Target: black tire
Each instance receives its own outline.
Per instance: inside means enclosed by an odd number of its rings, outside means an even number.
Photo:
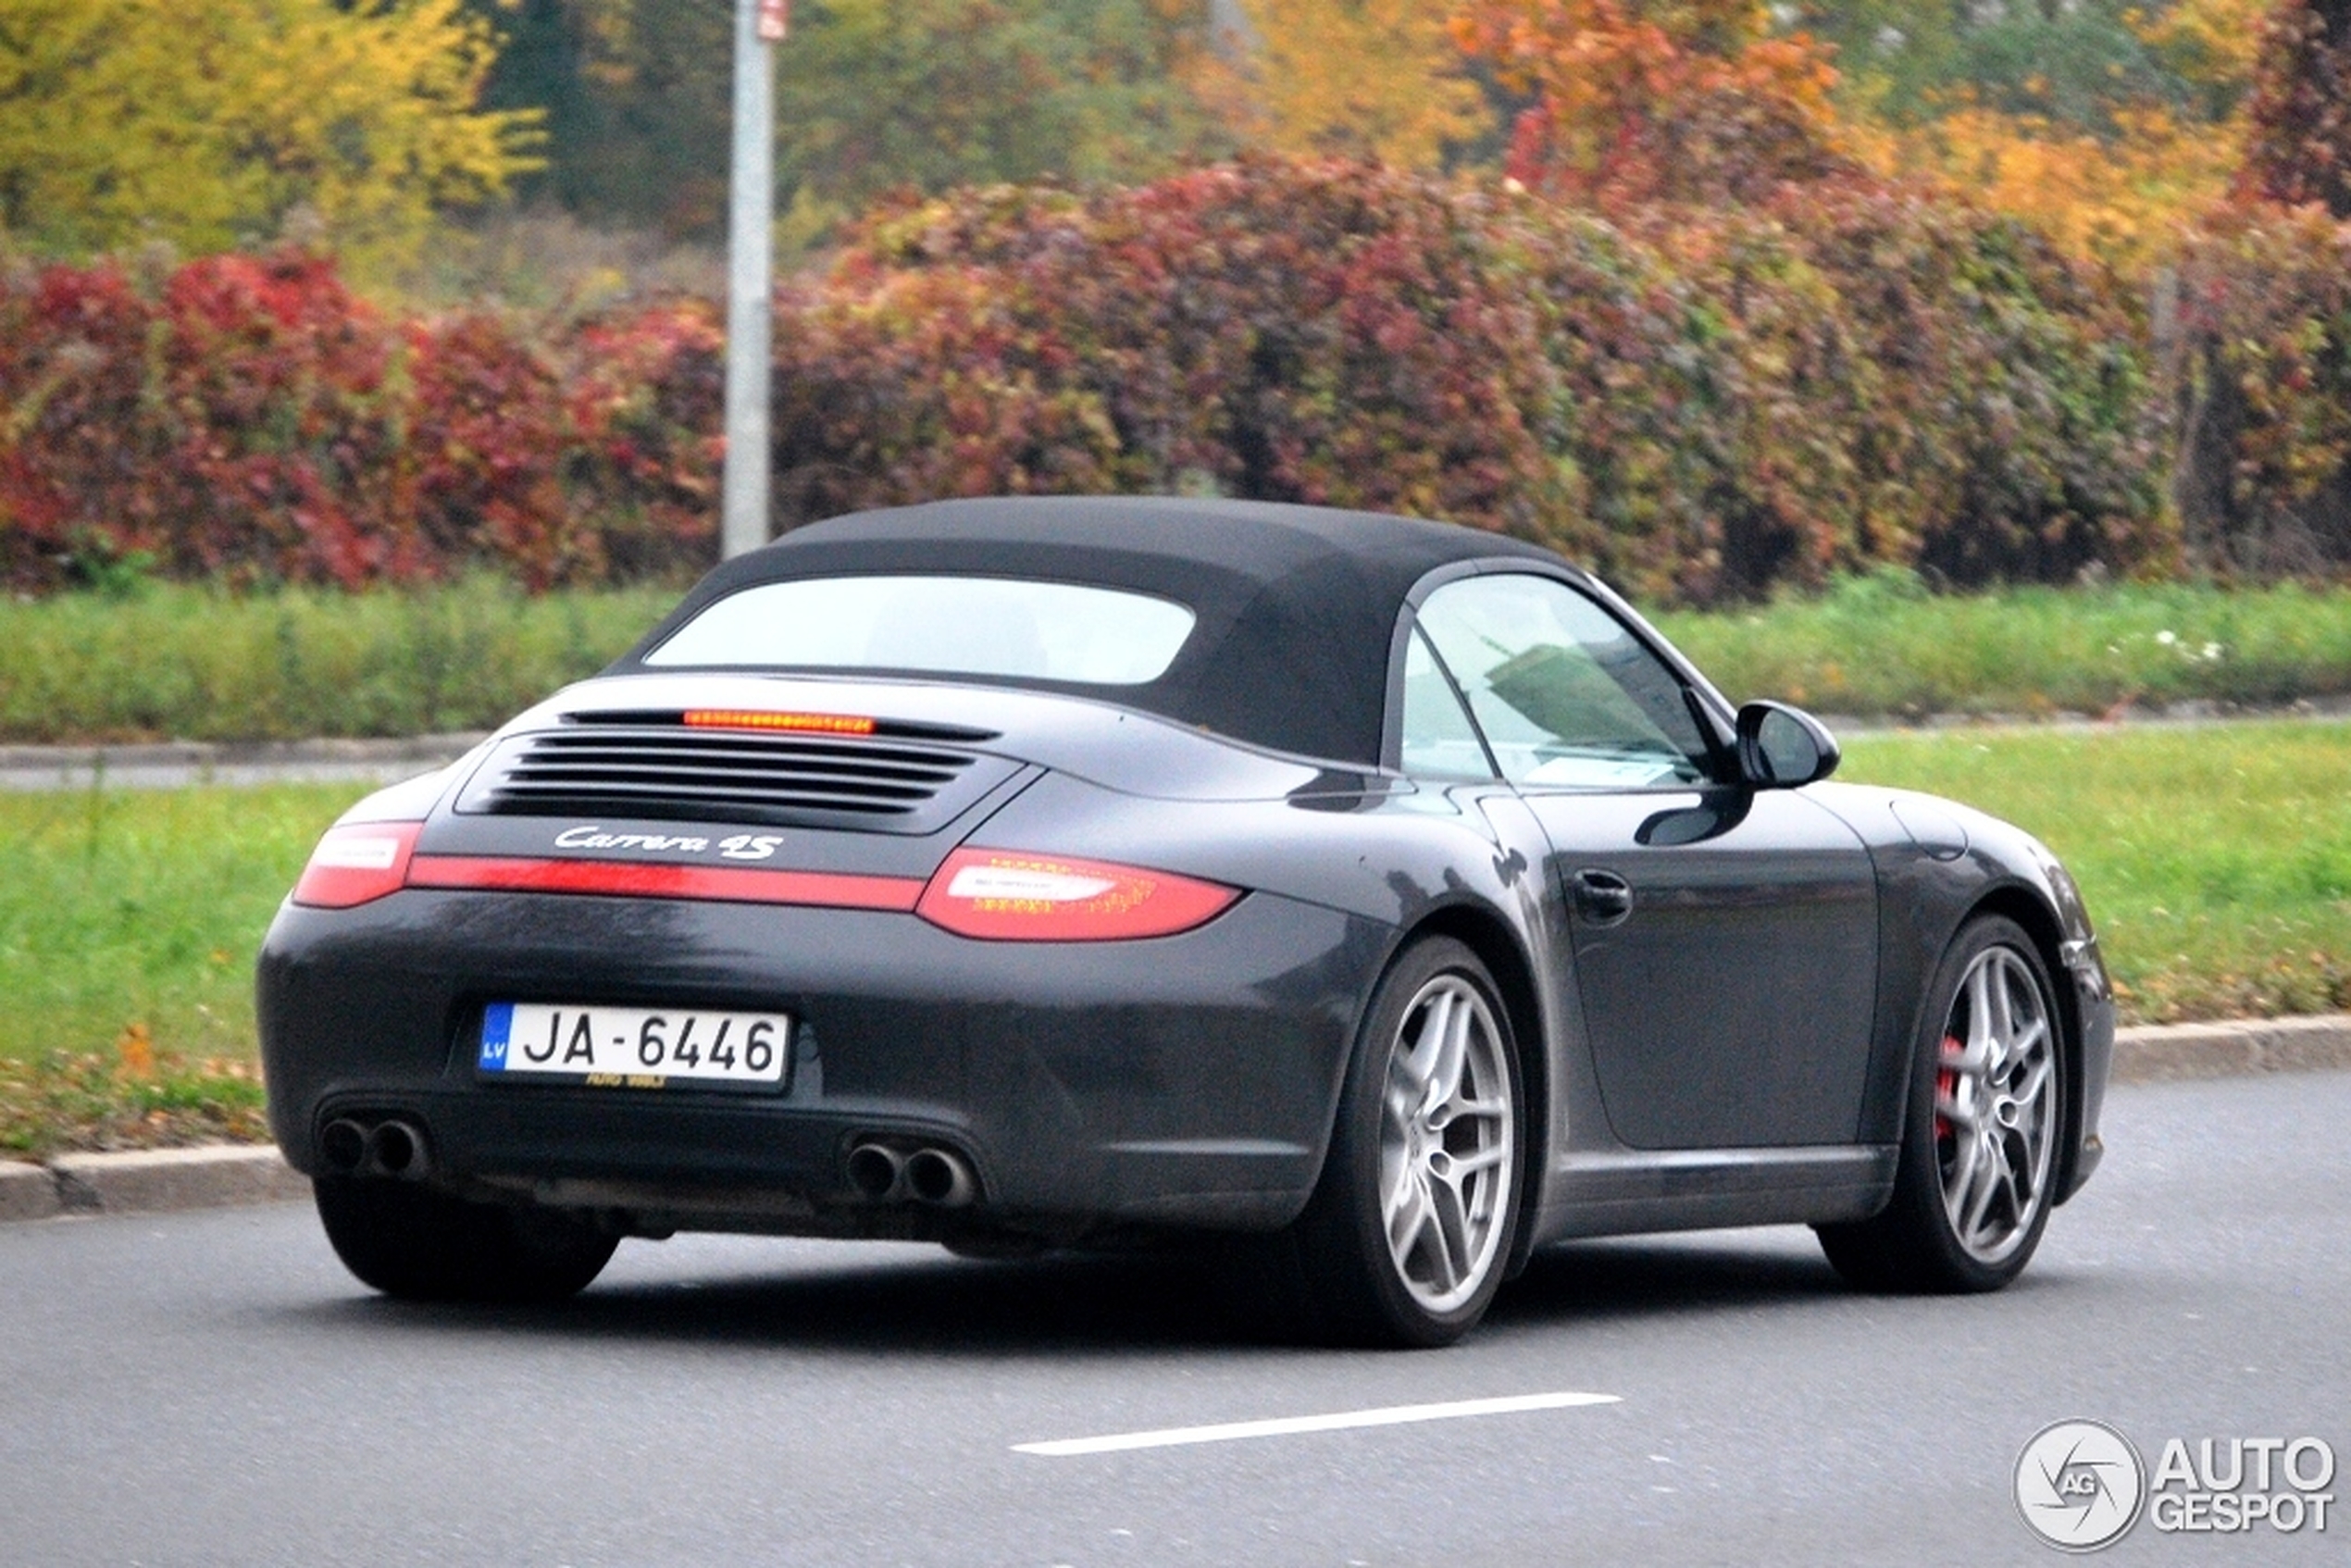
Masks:
[[[477,1302],[543,1302],[569,1298],[592,1281],[610,1260],[618,1238],[566,1213],[467,1202],[421,1186],[379,1179],[319,1176],[313,1183],[317,1206],[329,1239],[345,1266],[362,1282],[395,1299]]]
[[[1417,941],[1399,956],[1374,993],[1350,1065],[1322,1177],[1304,1214],[1280,1240],[1291,1254],[1309,1324],[1319,1337],[1377,1346],[1428,1348],[1455,1342],[1482,1318],[1504,1277],[1518,1222],[1526,1143],[1522,1077],[1509,1016],[1486,968],[1469,948],[1448,938]],[[1455,1019],[1461,1033],[1452,1046],[1432,1037]],[[1404,1239],[1391,1243],[1391,1220]]]
[[[2021,927],[2003,917],[1985,916],[1964,926],[1938,965],[1922,1014],[1892,1201],[1869,1221],[1815,1227],[1825,1254],[1846,1281],[1862,1289],[1911,1293],[1980,1293],[2003,1288],[2021,1274],[2037,1246],[2051,1210],[2072,1093],[2057,993],[2037,946]]]

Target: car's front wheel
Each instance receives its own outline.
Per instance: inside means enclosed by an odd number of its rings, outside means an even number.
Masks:
[[[2046,966],[2031,937],[2008,918],[1985,917],[1964,927],[1939,966],[1925,1012],[1893,1197],[1885,1211],[1867,1222],[1819,1226],[1823,1251],[1843,1276],[1863,1288],[1938,1292],[1980,1291],[2002,1288],[2022,1271],[2037,1244],[2049,1214],[2069,1091],[2059,1014]]]
[[[1470,949],[1449,939],[1428,939],[1402,952],[1376,989],[1351,1063],[1322,1181],[1293,1235],[1308,1289],[1328,1325],[1351,1341],[1435,1347],[1458,1339],[1484,1315],[1502,1278],[1518,1214],[1524,1121],[1520,1073],[1507,1013],[1486,968]]]
[[[591,1282],[611,1258],[618,1239],[581,1219],[561,1213],[467,1202],[425,1187],[393,1181],[323,1176],[313,1179],[317,1207],[330,1241],[344,1264],[361,1282],[395,1298],[444,1301],[517,1302],[555,1300],[573,1295]]]

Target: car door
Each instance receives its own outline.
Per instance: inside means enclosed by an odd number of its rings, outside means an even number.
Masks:
[[[1559,1002],[1581,1008],[1611,1129],[1628,1147],[1661,1150],[1839,1143],[1854,1138],[1868,1061],[1876,971],[1876,888],[1867,851],[1847,825],[1797,790],[1757,790],[1740,783],[1693,713],[1695,698],[1676,670],[1596,599],[1564,581],[1533,573],[1490,572],[1436,586],[1417,604],[1418,621],[1499,769],[1539,819],[1550,843],[1550,887],[1572,933],[1576,996]]]

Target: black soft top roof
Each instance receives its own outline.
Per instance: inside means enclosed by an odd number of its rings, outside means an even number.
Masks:
[[[1378,764],[1391,640],[1405,593],[1431,570],[1454,563],[1513,558],[1559,569],[1561,558],[1536,545],[1472,529],[1390,516],[1259,503],[1122,496],[961,500],[852,515],[805,527],[715,569],[615,669],[628,669],[706,604],[748,586],[784,579],[876,573],[961,573],[1086,583],[1152,592],[1191,607],[1198,626],[1168,671],[1149,685],[1113,688],[956,677],[1107,698],[1273,749],[1370,765]]]

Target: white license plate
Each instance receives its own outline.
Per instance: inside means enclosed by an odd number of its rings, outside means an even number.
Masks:
[[[654,1089],[682,1086],[780,1091],[788,1082],[791,1058],[789,1015],[672,1008],[635,1009],[605,1006],[496,1002],[486,1008],[477,1067],[484,1076],[556,1079],[600,1088]]]

